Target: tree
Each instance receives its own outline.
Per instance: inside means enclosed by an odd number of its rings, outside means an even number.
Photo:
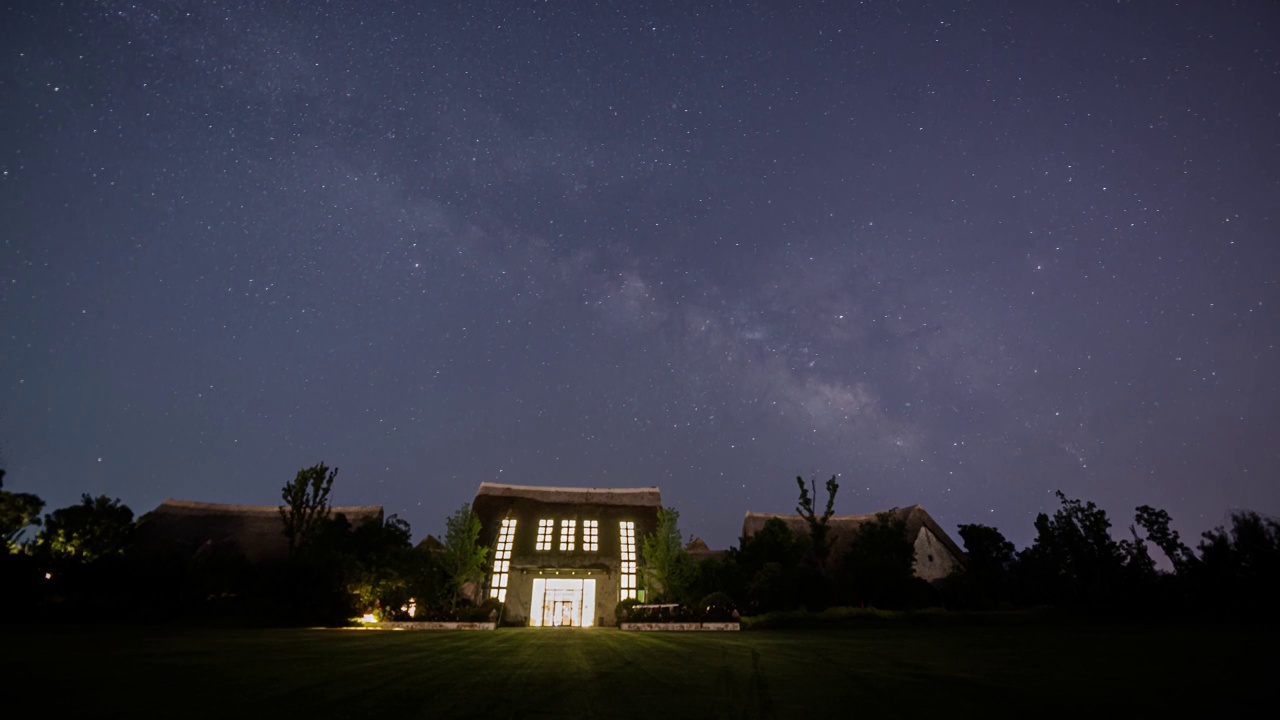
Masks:
[[[40,524],[40,514],[46,503],[36,495],[27,493],[16,493],[0,490],[0,533],[3,537],[7,551],[12,552],[17,549],[18,539],[28,526]],[[0,469],[0,488],[2,488],[5,471]]]
[[[1251,612],[1269,612],[1280,589],[1280,522],[1252,511],[1232,512],[1230,529],[1219,527],[1203,533],[1199,546],[1200,560],[1195,569],[1199,594],[1213,605]]]
[[[1146,543],[1138,533],[1136,527],[1131,524],[1129,529],[1132,540],[1123,540],[1119,542],[1125,570],[1125,581],[1133,586],[1126,589],[1127,594],[1133,595],[1139,591],[1140,586],[1149,585],[1156,579],[1159,574],[1154,560],[1151,556]]]
[[[282,487],[281,495],[285,505],[279,508],[284,527],[283,531],[288,541],[289,557],[293,558],[308,545],[321,523],[329,517],[329,496],[338,468],[330,469],[322,462],[311,467],[299,470],[294,480]]]
[[[958,526],[966,551],[966,562],[964,567],[956,569],[946,581],[945,589],[948,600],[963,608],[988,610],[998,608],[1002,602],[1009,599],[1009,575],[1016,558],[1016,546],[1002,535],[998,529],[980,524],[963,524]]]
[[[915,549],[907,537],[905,521],[892,512],[883,512],[876,515],[875,519],[861,524],[842,563],[842,580],[850,597],[845,598],[851,602],[891,609],[917,604],[928,594],[918,586],[923,582],[914,576]]]
[[[1016,551],[1015,545],[1004,537],[998,529],[980,524],[964,524],[959,526],[959,533],[965,546],[969,569],[975,573],[993,576],[1003,575],[1014,562]]]
[[[810,553],[819,569],[825,570],[827,558],[831,549],[831,542],[828,523],[833,513],[834,501],[839,488],[835,474],[825,484],[828,496],[824,513],[819,517],[815,514],[814,503],[816,496],[816,481],[810,481],[810,488],[806,488],[803,478],[798,475],[796,479],[800,493],[797,511],[805,520],[810,530]]]
[[[673,508],[659,508],[658,513],[658,525],[655,533],[645,536],[642,545],[642,552],[645,562],[645,576],[656,599],[660,598],[669,602],[679,602],[685,600],[693,568],[683,544],[678,526],[678,512]]]
[[[1196,556],[1181,540],[1177,531],[1170,528],[1171,518],[1166,511],[1144,505],[1136,508],[1136,522],[1147,534],[1147,539],[1156,545],[1168,557],[1176,572],[1181,573],[1196,562]]]
[[[1019,569],[1027,589],[1034,595],[1033,600],[1084,605],[1100,605],[1114,600],[1124,579],[1129,548],[1113,539],[1109,532],[1111,524],[1105,512],[1093,503],[1068,498],[1059,490],[1056,495],[1062,506],[1052,517],[1040,512],[1035,522],[1037,536],[1032,545],[1019,556]]]
[[[383,522],[367,521],[350,530],[343,529],[336,539],[342,545],[341,552],[344,557],[346,591],[353,596],[360,614],[375,609],[385,620],[398,616],[399,609],[408,605],[417,582],[416,574],[422,570],[421,558],[426,554],[414,551],[410,541],[410,525],[393,514]],[[334,520],[341,519],[343,526],[347,525],[344,515],[340,514]],[[328,524],[336,525],[332,519]]]
[[[464,503],[446,522],[446,534],[444,546],[439,557],[440,563],[448,578],[448,585],[450,592],[450,611],[456,611],[458,601],[462,598],[466,584],[477,582],[483,578],[485,562],[488,555],[488,548],[480,545],[478,541],[481,529],[480,519],[472,512],[470,503]]]
[[[104,557],[123,554],[134,529],[133,512],[118,499],[112,500],[104,495],[94,498],[84,493],[79,504],[56,510],[44,518],[43,528],[37,536],[37,546],[56,557],[68,558],[84,562],[90,562]]]
[[[807,538],[795,536],[783,519],[774,517],[768,519],[757,533],[741,537],[738,548],[731,549],[729,559],[738,576],[738,582],[733,588],[747,611],[753,613],[792,609],[803,602],[799,580],[800,562],[806,552]]]

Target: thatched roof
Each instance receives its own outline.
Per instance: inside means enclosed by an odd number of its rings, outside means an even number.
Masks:
[[[914,544],[922,528],[927,528],[959,562],[964,562],[965,556],[963,551],[938,524],[918,503],[905,508],[896,508],[886,511],[904,522],[908,540]],[[871,513],[859,515],[834,515],[828,520],[835,555],[840,556],[854,540],[860,525],[869,522],[874,522],[881,513]],[[774,518],[781,519],[796,536],[808,536],[809,530],[806,520],[798,514],[772,514],[747,512],[743,526],[743,537],[751,536],[760,531],[768,520]]]
[[[604,488],[525,486],[482,482],[472,506],[482,525],[481,543],[491,546],[497,541],[503,519],[515,519],[519,526],[514,538],[512,567],[555,567],[560,568],[615,567],[619,561],[621,549],[617,523],[624,521],[634,522],[635,537],[637,541],[656,530],[661,498],[658,488]],[[552,519],[558,525],[565,520],[596,520],[600,527],[598,553],[569,553],[538,551],[536,545],[538,522]]]
[[[701,537],[697,537],[688,543],[685,549],[686,553],[693,559],[698,561],[711,558],[722,559],[728,554],[728,550],[712,550]]]
[[[477,493],[477,499],[483,496],[527,499],[545,503],[566,504],[628,506],[644,506],[661,507],[660,491],[657,487],[633,488],[557,487],[516,485],[482,482]]]
[[[445,548],[444,544],[438,539],[431,535],[427,535],[417,544],[416,548],[419,550],[423,550],[431,552],[443,551]]]
[[[194,552],[206,546],[231,546],[253,562],[284,559],[288,552],[287,540],[283,533],[283,525],[278,506],[251,506],[209,503],[168,499],[154,510],[144,516],[138,530],[139,542],[154,548],[179,552]],[[383,506],[360,506],[330,507],[330,517],[342,514],[354,526],[369,520],[383,521]]]
[[[685,548],[685,551],[690,554],[705,554],[711,552],[709,547],[702,538],[698,537],[691,540]]]

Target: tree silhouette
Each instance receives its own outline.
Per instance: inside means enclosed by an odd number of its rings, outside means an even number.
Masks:
[[[833,514],[834,501],[839,488],[835,474],[825,484],[828,495],[824,513],[820,517],[816,515],[814,504],[816,497],[816,481],[810,481],[810,488],[806,488],[803,478],[798,475],[796,479],[799,488],[800,496],[796,510],[806,522],[810,531],[810,552],[817,566],[825,570],[826,562],[831,550],[831,541],[828,522]]]
[[[693,570],[681,539],[678,523],[679,513],[673,508],[659,508],[658,513],[658,526],[655,532],[643,538],[642,551],[645,563],[645,576],[651,583],[656,595],[668,601],[683,601]]]
[[[914,575],[915,549],[907,537],[905,522],[893,512],[883,512],[876,515],[875,519],[861,524],[847,554],[843,557],[841,578],[846,588],[846,597],[856,603],[863,603],[882,608],[899,608],[912,604],[919,580]]]
[[[1136,508],[1136,522],[1147,534],[1147,539],[1156,545],[1168,558],[1177,572],[1181,573],[1197,561],[1195,554],[1181,540],[1177,531],[1170,528],[1171,518],[1166,511],[1143,505]]]
[[[104,495],[95,498],[83,493],[81,503],[56,510],[45,516],[42,529],[37,537],[37,546],[53,556],[88,562],[104,557],[123,554],[134,530],[133,511],[117,499],[113,500]]]
[[[785,522],[778,517],[768,519],[759,531],[751,535],[745,535],[740,539],[739,547],[730,552],[730,558],[739,575],[740,588],[739,595],[745,599],[745,606],[752,612],[763,612],[793,608],[802,601],[796,580],[801,559],[805,552],[805,539],[795,537]]]
[[[470,583],[478,582],[484,576],[484,566],[488,553],[488,548],[480,545],[478,540],[481,529],[480,519],[472,512],[470,503],[465,503],[446,520],[446,535],[443,549],[439,557],[441,565],[447,575],[450,592],[450,611],[456,611],[458,601],[462,598],[465,586]]]
[[[1019,566],[1026,588],[1042,601],[1082,605],[1100,605],[1114,600],[1125,573],[1126,547],[1112,538],[1109,531],[1111,524],[1105,512],[1093,503],[1068,498],[1060,491],[1056,491],[1061,507],[1051,517],[1041,512],[1034,521],[1037,534],[1032,546],[1019,555]]]
[[[17,539],[28,526],[40,524],[40,513],[46,503],[36,495],[28,493],[16,493],[0,490],[0,534],[4,539],[6,550],[12,553],[17,547]],[[0,488],[2,488],[5,471],[0,468]]]
[[[284,505],[279,510],[284,526],[283,531],[288,541],[289,557],[293,558],[309,543],[318,527],[329,515],[329,496],[338,468],[330,469],[322,462],[311,467],[299,470],[294,480],[282,487],[281,494]]]

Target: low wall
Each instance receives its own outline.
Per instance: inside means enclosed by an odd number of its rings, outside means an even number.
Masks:
[[[740,625],[735,622],[711,622],[663,623],[647,623],[643,622],[635,623],[625,622],[618,625],[622,631],[740,631]]]
[[[493,630],[497,627],[495,622],[465,622],[401,621],[367,623],[362,624],[363,629],[380,630]]]

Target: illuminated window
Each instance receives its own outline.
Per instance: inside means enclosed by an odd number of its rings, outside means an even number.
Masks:
[[[560,542],[560,552],[571,552],[575,550],[576,530],[576,520],[571,520],[567,519],[561,521]]]
[[[594,520],[584,520],[583,525],[583,552],[598,552],[598,521]]]
[[[508,583],[514,535],[517,523],[516,519],[507,518],[502,520],[500,531],[495,550],[490,592],[490,597],[496,598],[501,602],[505,602]],[[411,607],[410,616],[414,614]]]
[[[635,531],[634,522],[622,521],[620,524],[621,553],[621,578],[620,599],[633,599],[637,597]]]
[[[539,523],[536,546],[536,551],[550,551],[552,548],[552,540],[554,529],[554,520],[550,519],[540,519]]]

